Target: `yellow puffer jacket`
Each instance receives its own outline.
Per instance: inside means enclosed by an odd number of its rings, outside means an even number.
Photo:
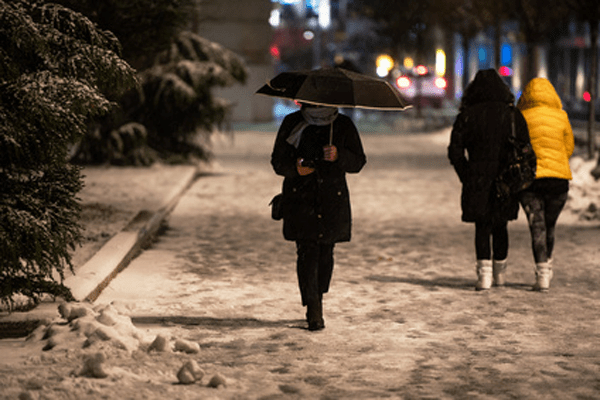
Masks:
[[[536,179],[543,178],[553,178],[572,179],[569,161],[574,149],[574,139],[572,129],[566,113],[562,108],[562,103],[552,84],[546,78],[534,78],[526,86],[518,102],[517,106],[522,113],[527,123],[532,146],[537,158],[537,164]]]

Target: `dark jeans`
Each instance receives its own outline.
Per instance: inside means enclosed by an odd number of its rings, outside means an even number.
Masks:
[[[326,244],[314,242],[296,242],[297,248],[297,271],[298,279],[303,305],[314,304],[322,299],[322,294],[328,292],[333,270],[334,262],[333,256],[334,244]]]
[[[475,224],[475,243],[476,255],[478,260],[488,260],[492,259],[492,249],[493,251],[493,258],[496,260],[506,260],[508,253],[508,238],[507,221],[493,222],[489,220],[484,221],[477,221]]]
[[[568,191],[560,193],[554,192],[545,192],[538,190],[526,190],[520,194],[520,202],[527,216],[531,235],[533,255],[536,263],[547,262],[552,256],[555,240],[555,228],[557,220],[568,198]]]

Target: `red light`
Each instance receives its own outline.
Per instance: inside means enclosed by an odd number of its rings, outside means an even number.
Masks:
[[[426,75],[428,72],[428,70],[426,66],[422,65],[419,65],[415,67],[415,70],[418,75]]]
[[[270,48],[270,52],[271,56],[275,58],[275,59],[279,59],[280,57],[280,52],[277,46],[271,46]]]
[[[446,79],[442,78],[443,77],[439,77],[435,79],[435,85],[440,89],[445,89],[447,85]]]
[[[506,66],[501,66],[499,69],[499,74],[502,76],[512,76],[512,69]]]
[[[591,101],[591,94],[587,91],[583,93],[583,97],[584,101],[589,102]]]
[[[411,84],[411,82],[409,78],[405,76],[401,76],[397,78],[396,83],[398,87],[403,89],[408,88]]]

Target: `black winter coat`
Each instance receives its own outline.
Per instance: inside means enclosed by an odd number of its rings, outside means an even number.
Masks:
[[[512,105],[514,97],[493,69],[479,72],[467,89],[461,110],[454,124],[448,149],[448,156],[463,186],[461,197],[462,219],[465,223],[492,219],[505,221],[517,219],[519,207],[517,198],[502,203],[497,200],[493,182],[507,162],[509,148],[508,137],[511,133],[511,112],[515,117],[515,133],[518,141],[529,142],[527,124],[520,111]]]
[[[333,243],[351,240],[351,211],[349,195],[345,174],[359,172],[366,163],[366,159],[357,129],[349,117],[339,114],[333,123],[333,144],[338,148],[338,159],[334,162],[324,161],[322,148],[329,143],[330,125],[324,126],[311,125],[304,129],[298,149],[286,141],[291,131],[303,118],[299,111],[285,117],[278,132],[271,158],[271,163],[276,173],[285,177],[283,184],[283,235],[286,240],[297,241],[314,241],[324,243]],[[316,172],[305,176],[300,176],[297,171],[296,164],[298,158],[315,159]]]

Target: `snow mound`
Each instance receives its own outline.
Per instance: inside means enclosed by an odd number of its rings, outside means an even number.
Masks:
[[[84,384],[81,378],[106,379],[108,385],[119,382],[144,382],[170,376],[174,377],[179,384],[186,385],[199,384],[208,388],[222,388],[231,383],[231,379],[227,380],[222,374],[214,373],[210,378],[192,357],[201,352],[199,343],[174,336],[159,334],[154,336],[134,326],[130,317],[126,315],[115,305],[94,305],[87,303],[61,303],[58,308],[60,317],[49,323],[38,328],[26,340],[39,342],[45,353],[39,360],[60,360],[62,355],[70,363],[77,360],[75,368],[64,376],[63,383],[71,390]],[[131,370],[131,365],[142,359],[150,364],[164,365],[162,370],[145,371],[140,365]],[[181,360],[180,369],[172,370],[174,360]],[[31,391],[25,390],[21,397],[25,398]],[[33,357],[30,362],[39,362]],[[203,384],[203,378],[208,379]]]
[[[160,334],[153,338],[133,325],[131,318],[112,305],[94,305],[86,303],[63,303],[57,308],[61,317],[46,325],[42,325],[29,336],[28,340],[37,340],[45,342],[43,350],[89,349],[91,351],[98,351],[112,349],[124,350],[129,353],[138,350],[144,350],[148,352],[179,352],[189,354],[196,354],[200,352],[200,345],[196,342],[174,337],[168,337]]]
[[[110,349],[118,349],[130,352],[137,350],[142,343],[148,342],[146,334],[134,326],[130,318],[120,313],[111,305],[101,305],[95,306],[83,303],[62,303],[58,308],[61,317],[47,325],[42,325],[30,335],[29,340],[37,340],[46,341],[43,350],[71,349],[75,348],[95,350]]]
[[[204,377],[205,373],[199,366],[196,361],[192,360],[188,360],[180,369],[177,374],[178,381],[183,384],[191,384],[201,380]]]
[[[84,356],[84,363],[82,369],[78,372],[77,376],[85,376],[95,378],[106,378],[109,374],[106,369],[105,366],[106,357],[104,353],[99,352]]]
[[[570,184],[569,195],[569,199],[565,208],[575,214],[582,220],[600,220],[600,183],[596,182],[594,178],[591,174],[591,171],[597,164],[596,160],[585,160],[581,157],[577,156],[572,158],[570,162],[573,179]]]

